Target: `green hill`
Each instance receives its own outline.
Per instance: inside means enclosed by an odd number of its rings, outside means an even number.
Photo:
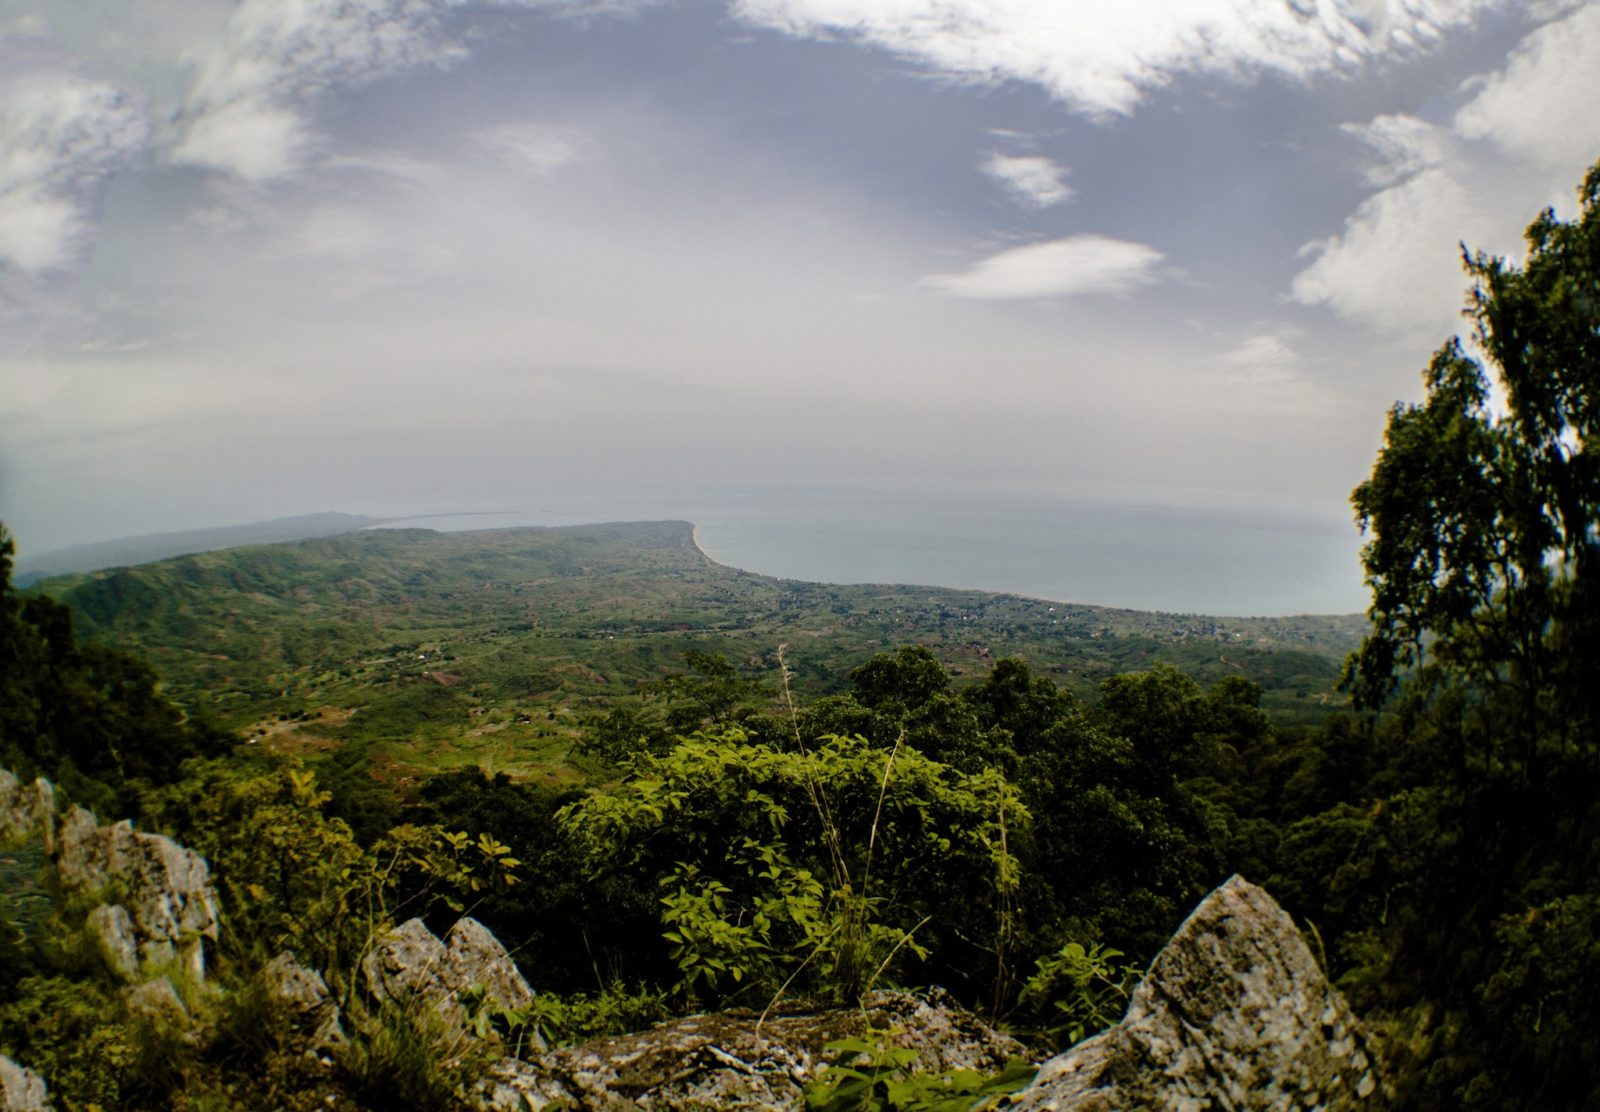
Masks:
[[[875,653],[911,642],[927,645],[960,680],[981,678],[995,659],[1016,654],[1069,689],[1085,692],[1110,675],[1166,660],[1206,682],[1239,673],[1263,685],[1265,705],[1283,717],[1314,717],[1331,700],[1339,663],[1357,643],[1363,623],[1356,616],[1242,619],[1136,612],[973,591],[888,585],[840,586],[775,579],[716,564],[697,548],[688,522],[652,522],[459,533],[388,530],[190,555],[146,565],[49,580],[36,588],[72,605],[87,631],[141,651],[157,666],[177,700],[271,747],[313,751],[361,740],[395,774],[467,763],[558,778],[570,775],[567,752],[582,719],[636,695],[639,683],[682,671],[685,652],[720,653],[754,679],[775,676],[777,646],[785,644],[799,690],[815,695],[843,688],[848,670]]]

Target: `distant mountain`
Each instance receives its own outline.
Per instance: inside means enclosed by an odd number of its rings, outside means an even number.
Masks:
[[[381,524],[390,519],[329,512],[275,519],[259,522],[178,532],[158,533],[75,546],[17,560],[14,582],[25,587],[48,576],[89,572],[113,567],[132,566],[184,555],[248,545],[284,542],[333,536]]]

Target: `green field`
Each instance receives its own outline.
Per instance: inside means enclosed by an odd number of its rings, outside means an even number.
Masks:
[[[559,782],[583,772],[568,752],[585,720],[637,695],[640,683],[682,671],[685,651],[719,653],[776,692],[778,646],[785,645],[797,692],[808,697],[844,689],[850,669],[873,654],[911,642],[929,646],[959,683],[981,678],[997,658],[1018,655],[1068,689],[1087,695],[1103,678],[1165,660],[1205,682],[1240,673],[1263,685],[1265,705],[1282,719],[1311,719],[1342,699],[1333,692],[1339,665],[1365,629],[1359,616],[1227,619],[1102,608],[975,591],[886,585],[828,585],[770,578],[717,564],[698,551],[688,522],[653,522],[460,533],[392,529],[199,554],[146,565],[47,580],[36,588],[72,605],[88,633],[143,652],[179,702],[271,748],[312,753],[359,743],[393,780],[463,764]]]

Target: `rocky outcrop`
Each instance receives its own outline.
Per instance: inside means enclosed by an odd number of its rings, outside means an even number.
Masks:
[[[5,1112],[48,1112],[51,1108],[46,1084],[38,1074],[19,1065],[4,1055],[0,1055],[0,1094]]]
[[[862,1035],[869,1028],[886,1032],[889,1043],[916,1051],[915,1069],[936,1073],[964,1067],[992,1073],[1023,1053],[1021,1045],[954,1004],[940,989],[920,993],[876,992],[859,1008],[785,1012],[760,1023],[756,1012],[734,1011],[689,1017],[637,1033],[544,1053],[527,1060],[502,1060],[473,1094],[478,1108],[499,1110],[544,1109],[762,1109],[803,1107],[803,1086],[826,1066],[825,1045],[833,1041]]]
[[[59,823],[56,833],[55,858],[58,878],[65,891],[111,893],[116,897],[91,914],[89,923],[112,970],[128,982],[137,979],[141,965],[160,967],[177,964],[196,983],[204,978],[204,941],[217,939],[218,913],[207,865],[203,857],[162,835],[135,831],[129,821],[101,826],[90,812],[75,805]]]
[[[483,1004],[521,1010],[533,1002],[533,992],[498,939],[478,921],[464,916],[454,925],[442,943],[419,918],[413,918],[386,933],[362,962],[362,969],[373,996],[413,1015],[432,1014],[439,1018],[449,1031],[467,1031],[471,1025],[465,999],[469,993],[481,991]]]
[[[43,835],[47,850],[51,848],[53,825],[56,812],[53,787],[48,780],[38,779],[31,785],[23,786],[12,772],[0,768],[0,842],[27,839],[36,835]]]
[[[1031,1086],[1008,1100],[1008,1107],[1059,1112],[1114,1112],[1128,1108],[1170,1112],[1288,1112],[1300,1109],[1330,1112],[1385,1107],[1387,1098],[1375,1053],[1343,998],[1328,982],[1289,916],[1262,890],[1236,875],[1208,896],[1187,919],[1152,964],[1120,1023],[1045,1063]]]
[[[262,969],[261,981],[268,1007],[275,1020],[294,1042],[313,1054],[323,1054],[345,1046],[347,1039],[342,1025],[340,1011],[321,975],[301,965],[291,953],[284,951]]]

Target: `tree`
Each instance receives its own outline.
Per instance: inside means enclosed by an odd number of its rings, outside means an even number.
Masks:
[[[1400,686],[1399,713],[1379,723],[1377,737],[1390,749],[1390,798],[1306,818],[1289,829],[1282,852],[1284,888],[1316,884],[1323,922],[1345,936],[1334,952],[1373,951],[1357,979],[1406,1034],[1398,1078],[1403,1109],[1594,1107],[1600,1073],[1592,1032],[1600,1029],[1600,948],[1592,943],[1600,912],[1600,737],[1595,733],[1600,634],[1600,171],[1597,164],[1579,189],[1580,215],[1566,222],[1547,210],[1528,227],[1525,262],[1465,253],[1474,351],[1454,340],[1436,352],[1425,374],[1426,399],[1391,410],[1381,455],[1352,500],[1369,540],[1363,551],[1374,627],[1344,677],[1360,705],[1376,709]]]
[[[1566,223],[1546,209],[1527,230],[1528,255],[1524,265],[1481,253],[1464,255],[1473,286],[1466,313],[1475,323],[1476,358],[1454,339],[1436,353],[1425,375],[1426,401],[1393,408],[1373,474],[1352,494],[1359,521],[1370,536],[1362,554],[1372,602],[1373,631],[1346,671],[1357,700],[1372,707],[1389,695],[1401,674],[1415,667],[1424,680],[1465,682],[1480,692],[1520,750],[1509,757],[1525,766],[1536,761],[1538,741],[1553,729],[1563,743],[1591,735],[1597,696],[1591,675],[1600,635],[1596,574],[1600,569],[1600,208],[1600,164],[1580,187],[1580,218]]]

